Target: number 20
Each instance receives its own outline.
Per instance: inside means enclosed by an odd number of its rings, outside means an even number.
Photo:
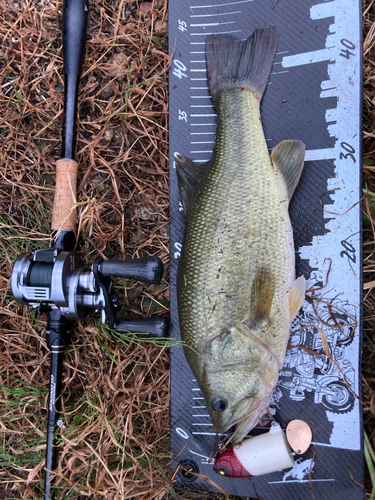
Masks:
[[[341,245],[346,249],[340,252],[340,255],[343,259],[344,255],[348,258],[348,259],[354,263],[356,263],[356,257],[355,252],[356,252],[355,248],[351,244],[344,240],[342,242],[341,240]]]

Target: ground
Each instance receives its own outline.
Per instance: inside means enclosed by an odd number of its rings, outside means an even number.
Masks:
[[[168,211],[168,74],[167,36],[168,16],[166,0],[138,1],[92,0],[79,96],[76,158],[79,164],[77,204],[79,221],[78,248],[85,262],[90,263],[98,258],[159,256],[165,264],[165,275],[160,285],[143,286],[134,282],[115,280],[123,314],[134,318],[154,314],[168,314],[169,300],[168,273],[169,250]],[[45,337],[45,318],[16,303],[10,291],[10,273],[16,257],[22,252],[48,247],[55,180],[55,162],[60,156],[63,103],[63,67],[61,43],[62,3],[55,0],[0,1],[0,253],[0,404],[0,499],[36,499],[41,497],[41,471],[45,449],[45,424],[48,384],[49,358]],[[173,483],[169,446],[169,344],[146,343],[102,329],[95,315],[75,325],[65,358],[63,380],[63,428],[61,434],[57,472],[58,498],[85,499],[145,499],[192,498],[216,500],[225,496],[177,489]],[[369,442],[368,455],[375,446],[375,391],[373,334],[375,323],[374,265],[375,237],[375,151],[374,140],[375,86],[374,82],[375,4],[373,0],[364,4],[364,300],[363,387],[364,423]],[[370,474],[375,485],[374,460],[370,460],[366,488],[370,497],[372,487]]]

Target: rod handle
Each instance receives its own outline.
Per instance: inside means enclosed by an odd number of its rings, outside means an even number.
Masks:
[[[76,209],[72,209],[76,202],[77,177],[78,167],[78,163],[72,159],[59,159],[56,163],[56,184],[54,201],[52,219],[52,231],[61,229],[66,230],[75,231],[77,227],[77,216]]]

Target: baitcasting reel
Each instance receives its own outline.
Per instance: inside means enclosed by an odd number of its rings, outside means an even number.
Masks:
[[[50,248],[29,252],[22,253],[17,259],[12,270],[11,281],[12,292],[17,302],[39,310],[45,313],[58,308],[65,318],[77,321],[94,312],[102,312],[102,322],[114,329],[147,333],[151,336],[161,337],[166,335],[168,330],[168,318],[158,316],[137,320],[117,319],[118,298],[113,291],[113,286],[111,278],[117,277],[136,280],[149,284],[157,284],[161,281],[163,274],[163,262],[157,257],[150,257],[141,259],[125,260],[97,261],[92,264],[91,269],[83,265],[78,253],[71,251],[61,251],[57,248]]]

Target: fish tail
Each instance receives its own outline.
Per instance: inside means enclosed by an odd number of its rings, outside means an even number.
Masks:
[[[247,40],[241,40],[231,35],[210,35],[206,37],[206,58],[209,89],[214,101],[215,101],[222,91],[234,88],[242,87],[255,93],[260,101],[265,90],[273,64],[278,44],[278,35],[275,27],[256,30]]]

